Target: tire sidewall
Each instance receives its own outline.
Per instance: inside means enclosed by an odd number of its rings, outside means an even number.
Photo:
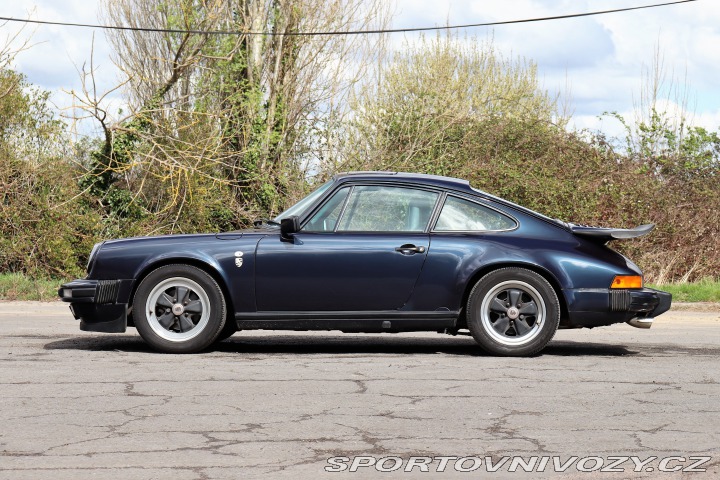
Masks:
[[[214,342],[220,342],[225,340],[231,337],[239,331],[235,325],[230,322],[226,321],[225,325],[216,338]]]
[[[545,278],[533,271],[517,267],[509,267],[493,271],[482,277],[474,286],[468,298],[467,307],[467,321],[469,330],[476,341],[484,350],[495,355],[514,356],[526,356],[535,354],[542,350],[553,337],[557,330],[560,318],[560,306],[556,292]],[[518,281],[526,283],[533,287],[540,295],[545,305],[545,317],[541,323],[539,333],[527,343],[516,345],[509,345],[498,342],[489,332],[481,317],[481,311],[484,298],[499,284],[511,281]]]
[[[224,328],[226,319],[226,305],[222,291],[217,283],[208,273],[194,266],[177,264],[160,267],[148,274],[142,281],[136,291],[133,301],[133,317],[136,328],[141,337],[153,348],[159,351],[169,353],[193,353],[203,350],[212,344]],[[174,277],[179,277],[191,280],[199,285],[204,291],[208,298],[211,308],[207,323],[199,334],[187,340],[179,341],[172,341],[161,337],[154,331],[147,318],[146,303],[153,289],[160,283]]]

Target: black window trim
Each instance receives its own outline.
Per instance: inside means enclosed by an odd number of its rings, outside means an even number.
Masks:
[[[322,202],[318,204],[316,208],[313,208],[311,212],[303,221],[299,230],[303,233],[309,233],[324,234],[335,233],[344,213],[355,186],[354,184],[347,185],[342,183],[339,187],[331,191]],[[344,200],[334,228],[333,230],[324,231],[304,230],[309,223],[332,198],[338,193],[345,188],[349,188],[349,192]]]
[[[467,196],[453,193],[446,192],[442,200],[442,204],[438,210],[436,216],[431,223],[433,226],[428,233],[439,234],[466,234],[473,233],[477,234],[494,233],[502,233],[517,230],[520,224],[517,218],[481,200]],[[470,230],[436,230],[437,224],[448,197],[453,197],[473,203],[485,208],[492,210],[509,219],[515,223],[514,227],[505,229]]]
[[[307,214],[304,214],[301,220],[300,232],[310,234],[387,234],[428,234],[432,232],[430,226],[437,222],[437,217],[447,195],[446,191],[439,188],[410,182],[366,181],[360,182],[341,182],[322,199],[315,205],[311,206]],[[348,206],[349,201],[354,190],[357,186],[378,186],[383,187],[406,188],[431,192],[436,193],[438,197],[432,210],[427,223],[422,231],[338,231],[339,226]],[[350,191],[347,196],[337,222],[333,231],[305,231],[303,230],[307,224],[313,217],[340,189],[350,186]]]

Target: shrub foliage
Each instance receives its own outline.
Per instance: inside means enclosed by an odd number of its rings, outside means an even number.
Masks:
[[[656,283],[716,276],[720,268],[720,139],[717,133],[689,126],[670,128],[662,112],[652,111],[645,123],[626,125],[627,137],[619,146],[599,134],[568,131],[556,97],[539,87],[532,61],[502,59],[489,43],[462,43],[459,38],[425,39],[382,63],[376,79],[368,80],[345,105],[352,114],[327,116],[330,89],[320,89],[325,97],[297,94],[298,83],[291,73],[302,71],[302,52],[312,51],[312,44],[223,44],[205,38],[193,40],[193,55],[178,72],[173,84],[130,89],[137,108],[127,119],[111,125],[100,115],[103,138],[74,143],[48,103],[48,94],[29,86],[22,75],[6,67],[0,70],[0,272],[25,274],[37,277],[69,277],[82,274],[92,243],[106,238],[176,232],[217,231],[243,227],[254,218],[272,216],[313,186],[308,171],[318,180],[343,170],[397,170],[468,178],[474,186],[556,218],[578,223],[622,227],[654,222],[658,228],[648,237],[613,245],[629,255],[645,270],[648,280]],[[277,76],[256,76],[247,64],[251,52],[262,46],[264,54],[289,71]],[[270,27],[293,29],[312,14],[295,9],[274,12]],[[126,54],[140,41],[129,39],[123,45]],[[169,27],[179,19],[167,15]],[[152,2],[134,0],[150,9]]]
[[[26,273],[35,276],[64,276],[81,274],[90,249],[99,235],[100,217],[93,207],[91,199],[82,193],[77,181],[77,171],[73,166],[63,124],[56,119],[48,103],[48,94],[31,87],[20,74],[8,69],[0,71],[0,92],[6,92],[0,99],[0,271]]]

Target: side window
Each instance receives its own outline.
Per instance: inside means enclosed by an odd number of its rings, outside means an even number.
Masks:
[[[425,230],[438,197],[437,193],[409,188],[380,186],[356,186],[353,190],[342,218],[338,227],[338,231],[351,231],[390,232],[394,231],[415,232],[421,232]]]
[[[348,186],[337,191],[303,227],[303,231],[314,232],[330,232],[334,231],[343,206],[350,190]]]
[[[448,196],[435,226],[434,231],[486,231],[511,229],[516,226],[516,222],[510,218],[496,211],[476,203],[455,197]]]

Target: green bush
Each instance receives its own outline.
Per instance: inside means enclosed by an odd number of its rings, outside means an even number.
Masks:
[[[0,74],[0,91],[10,91],[0,99],[0,194],[0,271],[24,273],[34,276],[62,276],[82,274],[85,260],[99,232],[99,216],[86,203],[75,179],[76,172],[66,157],[69,142],[61,122],[56,120],[48,104],[48,94],[31,88],[20,74],[5,69]]]

